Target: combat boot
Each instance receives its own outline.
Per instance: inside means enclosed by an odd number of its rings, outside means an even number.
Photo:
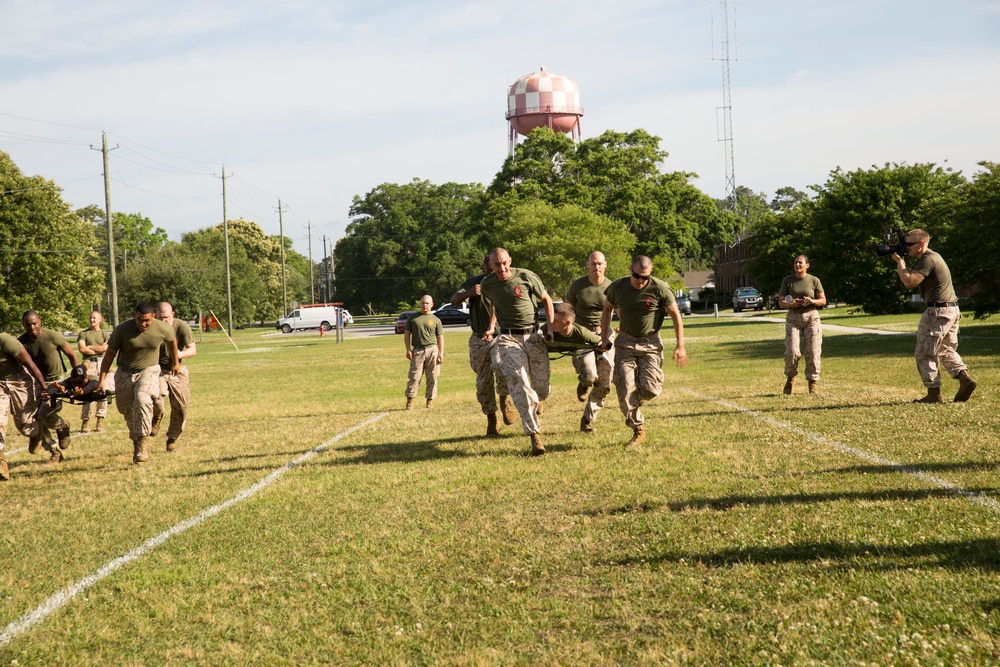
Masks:
[[[426,407],[427,409],[431,409],[433,406],[433,399],[427,399],[426,402]]]
[[[594,434],[595,430],[592,422],[587,421],[586,417],[582,417],[580,424],[580,431],[589,434]]]
[[[79,432],[81,433],[85,433],[89,432],[89,430],[88,426],[89,420],[85,419],[81,421],[81,426]]]
[[[585,402],[586,400],[589,388],[588,386],[581,382],[578,384],[576,392],[578,400],[581,402]]]
[[[30,435],[28,448],[29,454],[34,454],[37,452],[38,448],[41,443],[42,439],[41,434],[37,435],[31,436]]]
[[[543,401],[540,400],[537,405],[536,412],[536,417],[541,415],[543,414],[544,406]]]
[[[161,413],[154,415],[152,421],[151,428],[149,433],[149,437],[155,437],[158,433],[159,428],[163,418],[163,413]]]
[[[486,437],[497,437],[500,435],[498,429],[498,419],[497,414],[498,413],[494,412],[487,415],[488,423]]]
[[[59,448],[65,450],[70,446],[71,432],[70,426],[68,422],[64,422],[64,426],[57,430],[58,442]]]
[[[515,423],[517,417],[517,413],[512,402],[509,395],[500,395],[500,402],[504,425],[511,425]]]
[[[546,452],[545,448],[539,433],[535,433],[530,435],[532,447],[531,456],[537,456],[544,455]]]
[[[10,475],[7,462],[3,451],[0,451],[0,481],[10,481]]]
[[[134,451],[133,462],[136,464],[147,462],[149,457],[148,454],[148,436],[143,436],[134,442]]]
[[[943,403],[939,386],[934,388],[927,388],[927,393],[925,397],[912,401],[915,403]]]
[[[411,397],[407,397],[405,410],[411,410],[412,408],[413,402],[413,398]]]
[[[968,400],[977,387],[977,383],[969,374],[967,370],[962,370],[957,378],[960,383],[960,387],[953,400],[955,402],[964,402]]]
[[[104,428],[103,424],[105,417],[97,417],[94,432],[103,432]]]
[[[172,452],[176,451],[176,445],[177,439],[168,437],[166,441],[166,452]]]
[[[49,464],[53,464],[58,463],[62,461],[64,457],[61,450],[58,446],[54,445],[51,451],[51,455],[49,459],[46,463]]]
[[[793,390],[794,378],[788,377],[785,384],[783,388],[783,395],[787,396],[791,395]]]
[[[632,439],[626,443],[626,447],[636,447],[645,442],[646,438],[644,427],[640,425],[635,428],[634,427]]]
[[[818,394],[819,392],[818,385],[818,381],[808,381],[808,394]]]

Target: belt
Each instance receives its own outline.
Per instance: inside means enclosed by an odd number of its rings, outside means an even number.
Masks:
[[[601,332],[601,327],[600,323],[595,325],[583,325],[584,327],[593,332],[600,334]]]
[[[940,308],[957,307],[957,302],[931,302],[927,304],[927,307],[932,308]]]
[[[529,335],[536,332],[536,326],[529,326],[531,327],[517,328],[500,328],[499,333],[509,335]]]

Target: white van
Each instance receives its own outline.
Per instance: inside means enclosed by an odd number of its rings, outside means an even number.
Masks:
[[[322,328],[329,331],[336,326],[338,321],[338,314],[342,317],[342,326],[353,322],[353,318],[344,308],[331,304],[310,304],[298,307],[285,317],[278,320],[277,327],[284,333],[290,333],[295,330],[301,329]]]

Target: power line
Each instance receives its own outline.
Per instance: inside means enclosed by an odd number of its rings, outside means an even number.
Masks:
[[[40,142],[67,145],[87,145],[87,142],[53,138],[14,132],[7,130],[0,130],[0,135],[6,136],[10,138]]]
[[[150,147],[111,132],[112,136],[118,137],[121,140],[160,154],[186,161],[201,164],[212,165],[213,167],[218,165],[218,162],[212,162],[194,159],[176,155]]]
[[[152,169],[169,173],[183,174],[201,176],[210,176],[213,174],[206,172],[197,172],[178,168],[164,162],[158,161],[135,150],[127,146],[121,147],[145,159],[168,168],[169,169],[161,169],[120,157],[119,158],[137,165]]]
[[[24,120],[51,125],[83,130],[90,132],[100,132],[100,130],[98,129],[48,121],[12,114],[0,112],[0,116],[4,116]]]

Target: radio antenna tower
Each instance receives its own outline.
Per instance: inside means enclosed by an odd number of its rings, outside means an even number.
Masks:
[[[726,210],[737,211],[735,174],[733,148],[732,111],[730,84],[730,63],[738,60],[738,44],[736,48],[735,58],[730,56],[730,0],[715,0],[712,4],[713,52],[712,59],[721,61],[723,77],[723,105],[717,108],[717,131],[720,136],[719,141],[724,144],[726,173]],[[722,16],[720,24],[721,32],[719,42],[721,57],[715,57],[715,4],[721,5]],[[736,31],[736,18],[734,5],[732,15],[732,23],[734,38]],[[719,114],[721,110],[721,127],[719,127]]]

